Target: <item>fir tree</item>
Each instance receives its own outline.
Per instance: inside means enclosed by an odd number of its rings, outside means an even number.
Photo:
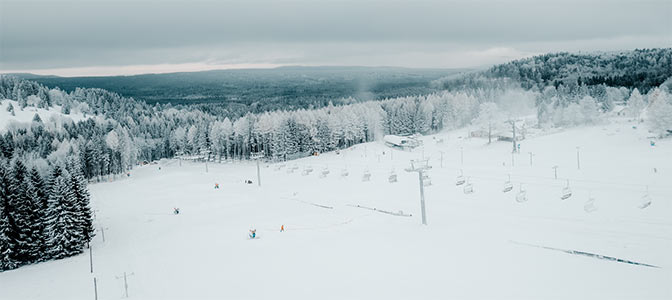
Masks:
[[[28,189],[27,189],[32,209],[31,220],[31,231],[33,235],[33,245],[31,254],[37,261],[44,259],[43,254],[46,249],[45,242],[46,238],[45,233],[45,226],[44,221],[47,208],[47,196],[45,192],[47,187],[39,173],[34,167],[29,173],[27,182]]]
[[[33,122],[42,123],[42,121],[39,115],[40,114],[35,113],[35,114],[32,120]]]
[[[94,231],[92,213],[90,206],[90,196],[86,186],[86,180],[81,170],[81,167],[76,159],[72,159],[69,165],[70,179],[69,186],[74,198],[74,203],[77,214],[77,230],[82,238],[79,245],[83,245],[88,243],[94,235]]]
[[[7,187],[9,186],[9,170],[6,164],[3,160],[0,160],[0,271],[10,270],[16,268],[20,263],[14,259],[14,243],[10,237],[12,234],[12,227],[10,226],[8,210],[8,191]]]
[[[32,208],[30,200],[28,197],[27,182],[27,170],[25,166],[20,160],[15,160],[11,173],[9,189],[9,208],[10,206],[9,215],[10,225],[14,225],[14,231],[10,237],[15,243],[16,248],[14,253],[16,260],[26,263],[32,262],[34,258],[32,255],[34,246],[33,236],[31,222]]]
[[[50,183],[50,192],[48,198],[48,207],[45,219],[45,229],[47,233],[46,248],[46,254],[49,258],[58,259],[77,254],[81,252],[80,246],[81,236],[78,231],[75,201],[73,194],[68,187],[67,179],[60,166],[55,166],[52,172]]]

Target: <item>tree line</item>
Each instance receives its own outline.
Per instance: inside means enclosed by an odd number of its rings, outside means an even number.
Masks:
[[[67,257],[80,253],[94,235],[92,213],[89,203],[89,195],[86,185],[86,181],[76,160],[70,160],[66,166],[56,165],[51,167],[47,176],[43,177],[37,168],[27,168],[20,159],[12,162],[3,157],[0,161],[0,271],[10,270],[26,264]]]

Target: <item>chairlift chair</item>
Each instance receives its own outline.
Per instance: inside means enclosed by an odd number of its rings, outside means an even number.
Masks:
[[[561,200],[565,200],[571,197],[572,196],[572,192],[569,186],[569,181],[567,181],[567,186],[563,188],[561,198]]]
[[[510,180],[510,176],[509,174],[509,179],[504,183],[503,192],[506,193],[512,191],[513,187],[513,186]]]
[[[474,192],[473,184],[471,183],[467,180],[465,186],[463,188],[463,192],[466,194],[470,194]]]
[[[320,177],[323,178],[327,176],[330,172],[328,169],[329,168],[324,168],[321,172]]]
[[[342,169],[341,173],[341,177],[347,177],[349,174],[348,170],[346,169]]]
[[[527,201],[527,194],[526,190],[522,189],[522,185],[521,183],[519,190],[519,191],[516,196],[516,200],[518,203],[522,203]]]
[[[465,183],[465,178],[462,173],[462,170],[460,170],[460,174],[461,175],[457,176],[456,181],[456,186],[459,186]]]
[[[371,173],[369,171],[365,171],[363,175],[362,180],[364,182],[366,182],[370,181],[371,175]]]
[[[591,213],[597,210],[597,208],[595,205],[595,198],[591,197],[589,197],[589,199],[587,201],[584,205],[584,211],[588,212],[586,213]]]
[[[388,179],[389,183],[393,183],[397,182],[397,174],[393,171],[392,171],[389,176]]]
[[[652,201],[648,191],[648,185],[646,189],[646,194],[641,198],[641,202],[639,206],[637,206],[641,209],[644,209],[650,206]]]

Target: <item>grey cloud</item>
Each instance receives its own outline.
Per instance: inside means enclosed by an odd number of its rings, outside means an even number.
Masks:
[[[233,61],[244,58],[249,50],[262,58],[281,60],[296,60],[301,63],[300,53],[310,57],[319,56],[313,61],[332,61],[337,64],[354,50],[369,56],[380,50],[387,44],[403,45],[421,52],[439,52],[464,48],[511,47],[525,43],[610,39],[632,36],[650,36],[669,41],[672,26],[670,13],[672,4],[668,1],[351,1],[158,1],[1,1],[0,67],[8,69],[65,67],[72,66],[177,63],[214,60]],[[320,44],[336,45],[334,51],[326,51]],[[323,53],[316,53],[314,49],[322,49]]]

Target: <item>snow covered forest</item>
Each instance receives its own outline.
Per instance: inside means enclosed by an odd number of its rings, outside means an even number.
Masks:
[[[139,164],[175,157],[214,161],[247,159],[261,152],[267,160],[282,161],[345,148],[356,144],[378,140],[388,134],[403,135],[436,133],[442,130],[472,126],[485,129],[511,120],[534,118],[533,125],[540,128],[567,127],[601,123],[606,115],[622,114],[645,123],[656,136],[665,137],[672,132],[672,49],[652,49],[611,54],[577,55],[564,53],[544,55],[496,66],[486,71],[442,79],[434,82],[444,90],[426,95],[395,97],[382,100],[340,105],[331,104],[317,109],[279,110],[260,113],[248,112],[241,117],[204,111],[197,106],[150,104],[98,88],[78,88],[69,92],[10,76],[0,76],[0,100],[8,103],[2,117],[32,107],[47,109],[60,108],[62,114],[82,114],[86,118],[75,123],[56,116],[44,121],[37,115],[30,121],[9,123],[0,136],[0,270],[8,270],[26,264],[78,254],[93,236],[87,182],[113,180]]]

